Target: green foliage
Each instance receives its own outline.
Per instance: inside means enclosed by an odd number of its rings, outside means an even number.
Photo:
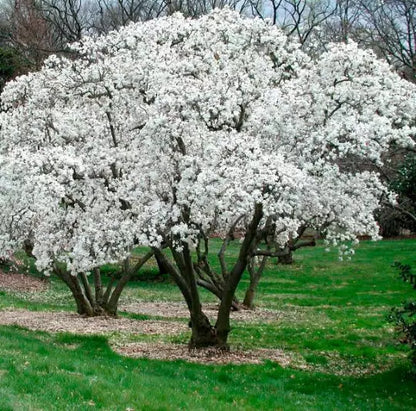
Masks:
[[[401,308],[393,308],[389,318],[398,326],[402,336],[401,342],[408,345],[411,349],[410,358],[412,366],[412,372],[415,377],[416,375],[416,300],[405,302]],[[412,272],[411,266],[407,264],[402,264],[397,261],[394,265],[399,271],[402,280],[412,285],[415,290],[416,288],[416,274]]]
[[[0,70],[1,86],[6,82],[14,77],[24,70],[24,63],[20,57],[13,49],[5,47],[0,47]]]
[[[383,237],[389,237],[396,236],[401,234],[402,229],[406,229],[416,233],[416,158],[416,154],[407,154],[402,161],[395,166],[396,170],[395,178],[391,181],[389,189],[398,194],[397,201],[397,207],[386,206],[381,208],[377,214],[377,220],[380,226]]]
[[[13,52],[12,50],[8,49],[0,48],[0,76],[4,78],[8,78],[12,77],[17,70],[17,65],[16,56]]]
[[[415,191],[416,183],[416,155],[412,154],[406,155],[406,157],[402,165],[399,169],[397,178],[392,182],[392,189],[399,194],[405,196],[409,198],[416,204],[416,189]]]

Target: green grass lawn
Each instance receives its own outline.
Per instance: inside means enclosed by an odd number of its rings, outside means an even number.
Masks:
[[[122,357],[113,351],[110,345],[118,340],[133,341],[170,341],[186,343],[190,335],[162,336],[131,335],[120,333],[91,337],[30,331],[12,326],[0,326],[0,410],[76,410],[103,409],[107,410],[176,409],[209,410],[213,409],[312,410],[407,410],[416,409],[416,383],[408,378],[408,348],[398,343],[394,328],[386,319],[391,308],[416,295],[409,285],[402,283],[391,265],[395,261],[415,264],[416,240],[363,242],[358,247],[352,261],[339,262],[336,250],[326,252],[322,246],[298,251],[293,266],[277,266],[271,260],[260,284],[256,302],[259,309],[270,309],[279,314],[277,320],[261,320],[254,322],[232,321],[231,347],[244,350],[260,348],[282,349],[295,360],[286,369],[270,361],[260,365],[205,365],[176,361],[169,362]],[[74,310],[74,305],[64,286],[52,277],[50,289],[40,294],[0,292],[0,309],[20,308],[55,311]],[[130,285],[123,296],[122,303],[146,301],[181,301],[181,295],[169,281],[161,282],[135,282]],[[240,298],[248,281],[245,277],[238,292]],[[209,294],[203,293],[203,301],[215,301]],[[126,313],[138,321],[148,317]]]

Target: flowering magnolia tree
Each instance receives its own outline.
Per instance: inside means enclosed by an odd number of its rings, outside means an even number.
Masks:
[[[192,328],[191,346],[225,346],[230,329],[229,316],[235,290],[251,258],[274,256],[305,226],[323,230],[331,243],[354,239],[357,234],[379,235],[373,215],[381,197],[389,195],[375,173],[345,165],[366,158],[378,163],[391,144],[414,145],[416,97],[415,87],[401,79],[371,53],[360,50],[354,44],[333,46],[315,62],[307,57],[276,28],[256,19],[244,19],[226,9],[192,21],[178,15],[128,27],[96,39],[89,38],[72,46],[79,56],[74,60],[51,57],[40,72],[30,74],[8,84],[2,96],[0,153],[2,154],[2,200],[13,205],[13,210],[2,208],[1,251],[6,252],[30,236],[39,269],[58,271],[69,283],[109,262],[127,260],[134,245],[148,246],[169,271],[179,287],[189,308]],[[221,277],[219,292],[221,301],[216,322],[212,325],[202,310],[197,282],[213,283]],[[215,273],[208,260],[210,234],[222,234],[225,241],[218,255],[221,271]],[[234,263],[227,257],[227,246],[236,231],[244,233]],[[261,246],[265,238],[272,238],[275,248]]]

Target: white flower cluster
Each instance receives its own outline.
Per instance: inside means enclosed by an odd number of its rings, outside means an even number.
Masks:
[[[96,266],[124,258],[136,244],[158,247],[168,240],[180,247],[187,243],[192,249],[202,234],[225,233],[238,219],[239,229],[244,230],[256,204],[263,204],[264,221],[273,219],[276,229],[276,240],[283,244],[304,224],[325,230],[331,241],[354,239],[357,234],[378,235],[373,212],[386,191],[376,174],[354,167],[345,167],[345,161],[365,159],[380,163],[383,154],[391,144],[412,145],[415,132],[416,94],[414,86],[402,80],[370,52],[359,50],[355,44],[333,46],[316,61],[312,61],[278,29],[256,19],[245,19],[228,10],[221,10],[195,20],[186,19],[179,14],[145,23],[134,24],[97,39],[88,38],[73,46],[79,57],[74,60],[51,56],[41,71],[21,77],[9,83],[3,92],[0,122],[0,254],[5,254],[28,238],[32,239],[39,268],[49,269],[56,260],[66,262],[73,273],[87,271]]]

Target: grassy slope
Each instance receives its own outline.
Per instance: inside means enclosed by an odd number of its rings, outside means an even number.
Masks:
[[[289,267],[269,265],[259,289],[258,306],[281,311],[279,322],[235,323],[230,343],[243,348],[265,347],[281,348],[297,356],[306,370],[291,368],[284,369],[275,364],[213,366],[189,364],[181,361],[166,362],[123,358],[113,353],[105,337],[84,337],[30,332],[14,327],[0,327],[0,410],[41,409],[90,409],[99,408],[111,410],[142,409],[336,409],[416,409],[415,382],[406,381],[406,349],[398,344],[391,325],[386,322],[386,315],[391,307],[415,295],[409,286],[398,281],[390,265],[393,261],[414,262],[415,240],[362,243],[351,262],[337,262],[336,252],[326,253],[322,247],[302,250],[296,255],[296,263]],[[39,306],[38,297],[1,293],[0,307],[27,307],[31,309],[73,309],[71,300],[59,283],[53,281],[51,290],[42,297],[44,303]],[[168,283],[137,283],[126,290],[125,300],[180,299],[180,294]],[[112,335],[110,339],[119,338],[130,339],[134,337]],[[185,343],[188,336],[184,335],[178,338]]]

